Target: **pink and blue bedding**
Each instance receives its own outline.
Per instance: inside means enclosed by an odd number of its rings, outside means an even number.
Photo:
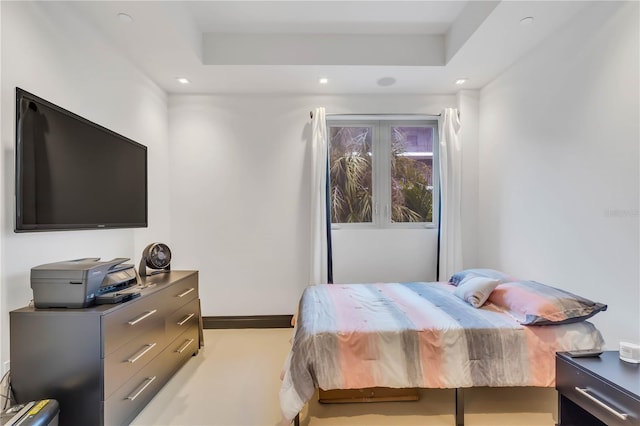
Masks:
[[[555,351],[601,348],[605,341],[592,323],[583,320],[555,325],[525,325],[505,307],[491,301],[491,295],[485,304],[477,308],[455,294],[456,286],[450,283],[432,282],[316,285],[306,288],[301,299],[291,349],[284,364],[280,394],[281,411],[286,422],[291,421],[312,397],[317,389],[357,389],[373,387],[408,388],[458,388],[482,386],[500,387],[523,386],[552,387],[555,383]]]

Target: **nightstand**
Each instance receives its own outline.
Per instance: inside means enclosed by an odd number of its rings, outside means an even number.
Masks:
[[[605,351],[599,357],[579,358],[572,358],[567,354],[562,352],[556,354],[556,388],[558,392],[558,426],[640,426],[640,364],[632,364],[620,360],[618,351]]]

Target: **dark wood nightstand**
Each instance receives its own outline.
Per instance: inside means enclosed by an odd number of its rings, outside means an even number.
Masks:
[[[605,351],[599,357],[579,358],[572,358],[566,353],[556,353],[556,388],[558,392],[558,426],[640,426],[640,364],[632,364],[620,360],[618,351]]]

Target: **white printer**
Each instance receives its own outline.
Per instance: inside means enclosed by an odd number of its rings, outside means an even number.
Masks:
[[[107,261],[100,261],[100,258],[84,258],[73,260],[58,262],[36,266],[31,269],[31,286],[34,296],[34,307],[39,308],[84,308],[94,304],[97,296],[119,289],[129,287],[138,283],[138,277],[132,264],[122,264],[130,258],[117,258]]]

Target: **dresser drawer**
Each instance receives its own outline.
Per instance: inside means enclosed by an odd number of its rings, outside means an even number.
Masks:
[[[166,330],[167,340],[171,341],[191,327],[199,324],[200,312],[200,308],[199,299],[195,299],[180,308],[172,314],[167,317],[166,324]]]
[[[109,426],[124,425],[130,423],[133,419],[148,403],[178,369],[188,361],[198,348],[198,326],[188,330],[168,345],[161,353],[123,385],[114,392],[104,403],[104,425]]]
[[[637,400],[596,376],[569,363],[562,358],[558,358],[556,366],[556,387],[561,394],[589,413],[609,426],[625,426],[640,425],[640,406]]]
[[[165,290],[165,297],[167,301],[168,314],[174,312],[181,307],[199,297],[198,284],[197,275],[192,275],[178,282]]]
[[[165,332],[165,322],[163,318],[158,317],[148,323],[149,329],[144,332],[105,357],[104,362],[104,400],[108,399],[111,394],[130,379],[134,375],[157,356],[164,348],[168,342]]]
[[[109,426],[126,425],[134,418],[163,386],[168,380],[172,371],[172,357],[170,352],[165,350],[136,374],[127,382],[114,392],[104,403],[104,425]]]
[[[168,348],[173,354],[172,358],[176,369],[180,367],[185,362],[193,355],[197,354],[199,349],[199,330],[197,325],[193,325],[170,344]]]
[[[162,318],[167,314],[171,312],[167,307],[169,304],[164,296],[162,291],[160,291],[145,297],[132,301],[126,303],[123,308],[104,316],[102,320],[103,334],[103,356],[104,356],[114,351],[124,344],[143,334],[153,328],[153,324],[157,318]]]

